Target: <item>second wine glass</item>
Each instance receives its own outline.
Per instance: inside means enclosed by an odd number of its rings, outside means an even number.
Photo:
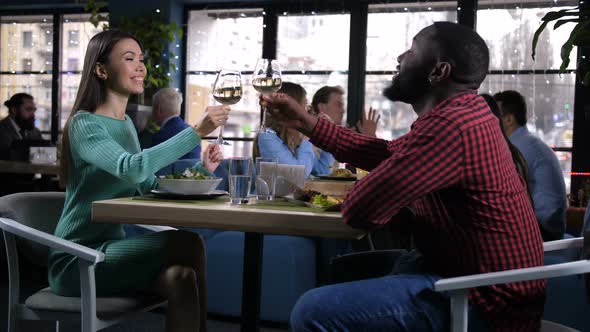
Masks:
[[[216,101],[224,105],[232,105],[237,103],[241,100],[242,94],[241,74],[239,71],[229,70],[220,70],[217,75],[213,88],[213,96]],[[223,133],[224,126],[219,126],[219,133],[215,143],[221,145],[221,148],[224,144]]]
[[[270,94],[278,91],[282,84],[281,70],[277,60],[267,59],[258,59],[254,72],[252,84],[255,90],[262,94]],[[262,111],[262,115],[259,133],[263,133],[266,132],[266,108],[263,107]]]

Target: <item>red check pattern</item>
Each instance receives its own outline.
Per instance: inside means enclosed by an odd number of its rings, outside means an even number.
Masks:
[[[356,228],[367,228],[386,223],[404,206],[410,205],[415,208],[418,218],[413,227],[416,243],[434,272],[444,277],[449,277],[538,266],[543,265],[542,239],[532,206],[527,196],[525,181],[518,175],[497,120],[483,99],[474,92],[463,92],[444,101],[414,122],[409,133],[393,142],[358,134],[320,119],[311,136],[313,144],[333,153],[336,159],[370,171],[369,175],[357,182],[346,198],[342,212],[345,222]],[[541,280],[477,288],[470,291],[469,298],[471,304],[481,308],[496,331],[537,331],[540,327],[545,297],[546,280]]]

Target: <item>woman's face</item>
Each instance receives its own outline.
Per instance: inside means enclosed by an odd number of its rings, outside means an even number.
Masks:
[[[141,94],[144,89],[144,81],[146,74],[146,68],[143,62],[144,56],[138,43],[132,39],[123,39],[114,46],[109,56],[109,62],[106,66],[107,76],[107,84],[109,88],[123,94]]]

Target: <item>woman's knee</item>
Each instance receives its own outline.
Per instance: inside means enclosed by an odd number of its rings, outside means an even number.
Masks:
[[[196,285],[197,276],[195,271],[193,268],[179,265],[173,265],[165,268],[162,274],[161,278],[163,282],[167,288],[182,288],[191,287]]]

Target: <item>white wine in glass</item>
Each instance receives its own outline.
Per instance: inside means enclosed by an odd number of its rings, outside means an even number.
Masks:
[[[267,59],[258,59],[254,72],[252,84],[255,90],[262,94],[269,94],[277,92],[281,88],[282,82],[280,67],[277,60]],[[259,133],[263,133],[266,132],[265,121],[266,123],[266,108],[262,108],[262,118]]]
[[[232,105],[237,103],[241,100],[242,94],[241,73],[238,71],[226,70],[222,70],[218,72],[213,88],[212,95],[216,101],[224,105]],[[219,133],[215,143],[223,146],[224,142],[223,137],[223,131],[224,127],[220,125]]]

